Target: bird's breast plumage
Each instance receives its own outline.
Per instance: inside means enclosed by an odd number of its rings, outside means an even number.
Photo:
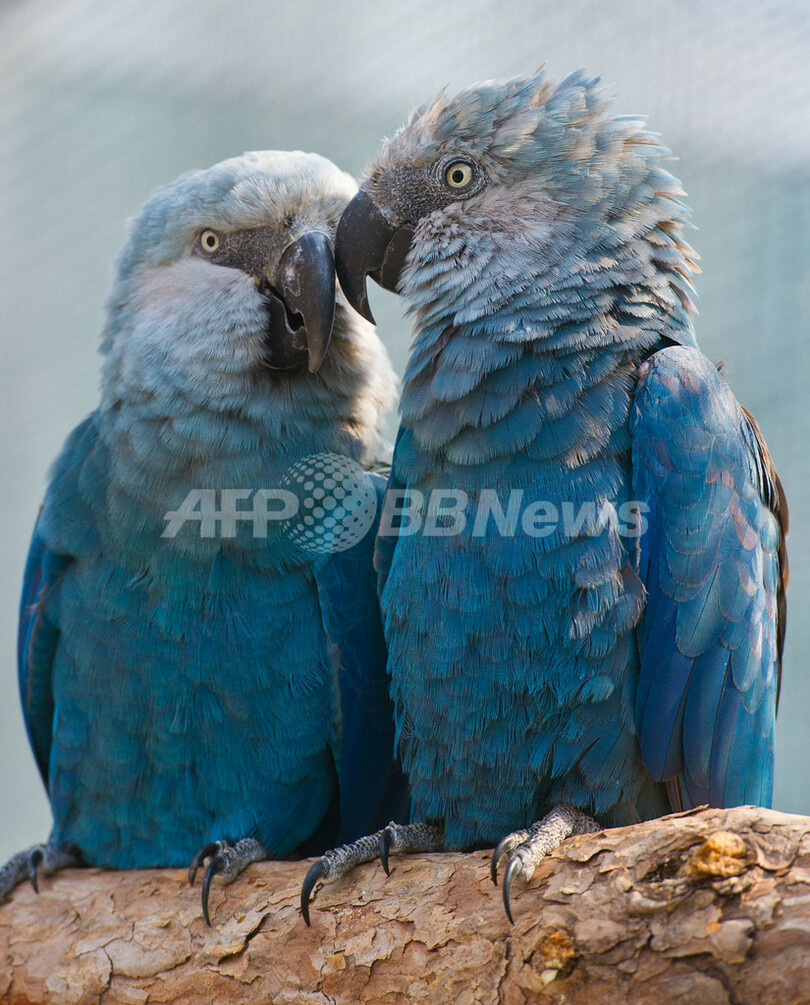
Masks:
[[[127,867],[187,863],[202,841],[257,835],[273,855],[285,856],[316,829],[336,791],[334,748],[339,732],[339,705],[333,656],[325,633],[311,558],[294,549],[282,533],[254,537],[251,521],[238,522],[235,537],[201,535],[201,523],[190,520],[171,538],[164,537],[166,511],[180,507],[189,488],[214,489],[217,508],[222,507],[222,488],[277,488],[290,457],[252,449],[250,439],[227,460],[217,452],[210,459],[158,464],[142,455],[139,466],[127,446],[133,440],[131,426],[126,444],[97,429],[71,477],[55,479],[45,505],[42,533],[50,550],[73,557],[47,598],[46,615],[61,630],[51,673],[55,713],[49,784],[57,840],[78,846],[89,863]]]
[[[630,499],[629,415],[635,383],[632,353],[610,349],[564,355],[536,344],[503,342],[460,325],[448,335],[428,364],[413,366],[403,394],[404,428],[395,453],[394,480],[428,500],[439,490],[464,492],[466,524],[459,533],[402,535],[396,542],[382,598],[399,735],[419,817],[444,819],[451,847],[482,845],[529,823],[557,802],[573,802],[608,820],[631,820],[666,809],[661,790],[650,783],[641,763],[632,717],[638,662],[633,631],[643,611],[644,589],[634,570],[634,541],[621,533],[632,528],[618,516]],[[481,520],[481,505],[494,493],[503,514],[519,494],[512,527]],[[465,368],[468,355],[483,361],[479,368]]]

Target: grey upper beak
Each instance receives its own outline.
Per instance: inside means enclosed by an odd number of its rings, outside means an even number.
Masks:
[[[398,226],[388,222],[369,196],[361,190],[350,202],[343,213],[337,229],[335,255],[337,275],[342,289],[352,307],[370,322],[374,323],[366,292],[366,276],[370,276],[384,288],[395,292],[414,231],[409,224]]]
[[[326,236],[318,232],[311,232],[303,235],[286,248],[279,261],[277,284],[287,308],[287,313],[293,317],[300,315],[305,331],[309,371],[314,373],[321,367],[330,342],[335,314],[335,263],[331,244]]]
[[[285,249],[279,261],[275,286],[265,292],[265,299],[270,316],[271,341],[267,348],[266,363],[273,369],[288,370],[300,367],[306,360],[310,372],[316,372],[322,364],[330,342],[335,312],[335,268],[333,251],[328,238],[319,232],[311,232],[303,235]]]

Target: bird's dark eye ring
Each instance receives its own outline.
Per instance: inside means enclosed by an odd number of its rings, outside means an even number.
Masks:
[[[208,253],[214,253],[220,247],[220,237],[216,232],[210,229],[206,229],[200,234],[199,243],[202,250]]]
[[[443,179],[446,186],[452,190],[457,191],[461,191],[467,189],[473,182],[475,178],[475,173],[473,165],[466,161],[462,160],[455,160],[447,165],[443,173]]]

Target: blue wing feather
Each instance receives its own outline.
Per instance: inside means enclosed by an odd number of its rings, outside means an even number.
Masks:
[[[648,506],[648,529],[639,542],[639,571],[647,590],[647,603],[640,631],[640,671],[637,698],[637,725],[644,763],[653,778],[673,785],[685,807],[707,802],[714,805],[769,804],[771,796],[774,724],[784,625],[784,593],[788,579],[784,543],[788,517],[781,488],[756,423],[736,401],[717,369],[694,348],[674,347],[655,354],[642,368],[631,420],[634,497]]]
[[[52,668],[60,636],[59,627],[49,619],[47,599],[71,561],[71,556],[56,553],[46,545],[44,527],[51,516],[46,502],[40,510],[33,534],[25,567],[19,613],[17,654],[18,660],[18,679],[24,718],[29,739],[44,785],[48,787],[54,713],[55,709],[52,691]],[[76,477],[92,450],[97,436],[92,414],[72,431],[52,470],[49,494],[51,508],[59,512],[61,520],[68,524],[65,537],[78,541],[90,531],[82,528],[82,521],[75,519],[75,513],[83,507],[77,500]],[[61,505],[63,493],[69,501],[69,505]]]
[[[35,528],[25,568],[19,616],[18,645],[18,679],[25,723],[29,739],[43,782],[47,788],[54,706],[51,690],[51,669],[59,631],[51,625],[45,614],[43,600],[49,577],[57,572],[53,567],[43,541]]]
[[[409,808],[407,786],[394,753],[394,717],[387,670],[387,653],[382,629],[373,560],[374,543],[386,486],[385,480],[377,475],[369,475],[374,481],[378,502],[376,523],[360,542],[348,550],[332,554],[317,572],[324,624],[339,661],[338,674],[342,715],[342,743],[336,755],[340,779],[341,842],[350,841],[379,829],[392,819],[408,820]]]

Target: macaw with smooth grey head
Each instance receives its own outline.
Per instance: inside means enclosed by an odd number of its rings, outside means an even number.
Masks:
[[[335,281],[333,239],[341,212],[357,189],[351,178],[320,156],[298,152],[258,152],[185,174],[153,194],[134,223],[119,265],[103,335],[102,397],[96,410],[72,432],[54,466],[33,536],[23,585],[19,639],[19,686],[30,740],[55,819],[49,841],[17,855],[0,871],[0,897],[27,876],[80,864],[126,868],[191,865],[190,880],[204,861],[203,910],[208,921],[209,884],[216,873],[229,882],[251,861],[318,852],[343,835],[360,836],[406,797],[393,755],[393,726],[372,556],[373,535],[332,554],[305,549],[264,497],[264,525],[239,514],[259,493],[276,489],[303,458],[339,457],[359,471],[381,458],[380,415],[392,405],[397,382],[374,328],[349,308]],[[169,515],[182,513],[190,492],[200,505],[168,535]],[[199,518],[207,497],[217,506]]]

